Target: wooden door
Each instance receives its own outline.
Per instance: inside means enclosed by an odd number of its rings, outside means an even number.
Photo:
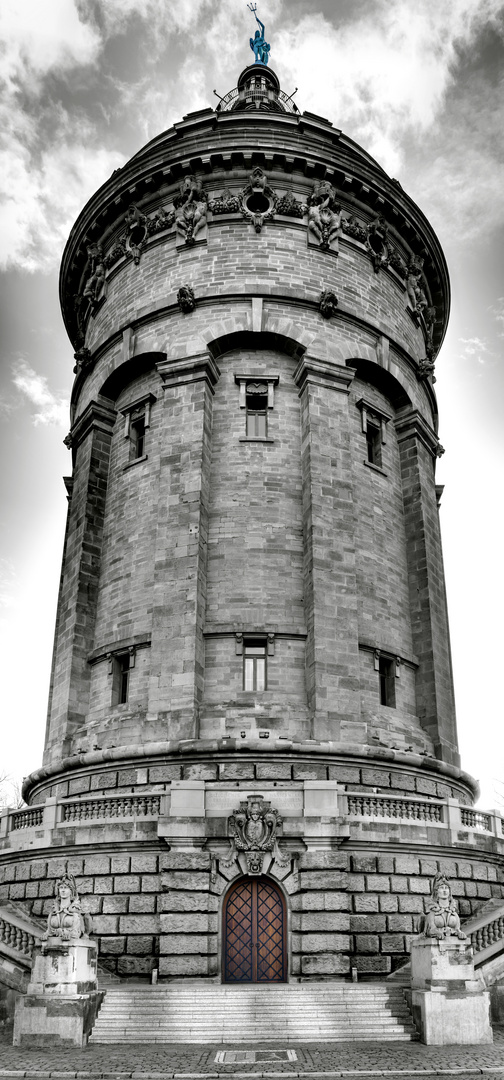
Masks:
[[[232,887],[227,897],[224,909],[223,941],[224,947],[224,981],[234,983],[262,983],[281,982],[286,980],[285,940],[286,936],[285,906],[281,892],[271,879],[248,877],[240,880]]]

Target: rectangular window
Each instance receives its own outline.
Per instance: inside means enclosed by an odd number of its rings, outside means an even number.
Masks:
[[[145,414],[137,419],[131,421],[130,428],[130,460],[134,460],[144,455],[145,445]]]
[[[266,643],[260,639],[256,640],[251,639],[243,643],[243,689],[246,691],[264,691],[266,688]]]
[[[129,651],[115,656],[111,659],[112,671],[112,705],[124,704],[128,701],[129,695],[129,688],[130,672],[133,665]]]
[[[267,386],[260,384],[252,384],[247,387],[246,396],[246,435],[250,438],[267,438],[267,409],[268,405]]]
[[[382,464],[382,457],[381,444],[382,440],[380,428],[374,426],[368,421],[366,426],[367,458],[368,462],[376,466],[381,468]]]
[[[396,665],[395,660],[380,656],[379,661],[379,671],[380,703],[383,705],[394,708],[396,707],[395,686],[395,669]]]

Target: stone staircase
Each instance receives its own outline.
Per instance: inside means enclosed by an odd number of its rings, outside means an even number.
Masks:
[[[278,986],[196,984],[148,986],[144,985],[109,987],[91,1038],[90,1043],[237,1043],[343,1041],[411,1041],[417,1037],[402,988],[376,983],[365,984],[327,983],[276,985]]]

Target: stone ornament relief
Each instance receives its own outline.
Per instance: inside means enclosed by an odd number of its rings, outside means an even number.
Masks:
[[[182,313],[187,314],[195,310],[196,304],[195,294],[191,286],[186,284],[179,288],[177,295],[177,302]]]
[[[228,833],[230,844],[229,854],[223,865],[230,869],[237,862],[241,853],[245,855],[247,874],[257,875],[262,873],[264,854],[270,852],[279,867],[286,867],[290,865],[290,859],[283,856],[280,850],[278,836],[282,826],[282,820],[278,811],[261,795],[254,794],[241,801],[239,806],[228,819]]]
[[[322,317],[327,320],[335,316],[338,305],[338,300],[334,292],[330,290],[325,290],[320,294],[319,306],[319,310]]]
[[[427,911],[420,924],[420,933],[427,938],[432,938],[440,941],[455,937],[461,940],[469,940],[461,928],[456,902],[453,897],[451,887],[447,878],[442,872],[437,872],[431,884],[431,896],[427,906]]]
[[[194,175],[190,174],[185,177],[181,186],[180,194],[174,198],[176,234],[182,238],[187,246],[191,246],[195,243],[197,236],[207,223],[207,196],[200,183]]]
[[[318,181],[307,201],[308,229],[319,243],[321,250],[329,251],[333,243],[337,244],[341,229],[342,214],[341,207],[337,201],[334,187],[328,181]]]
[[[408,308],[415,322],[425,332],[426,356],[419,366],[417,373],[419,380],[433,376],[433,363],[436,351],[433,342],[437,310],[429,302],[423,280],[423,259],[411,254],[408,264],[390,243],[388,224],[380,213],[366,224],[359,222],[354,215],[344,216],[333,185],[325,180],[315,182],[306,203],[299,201],[290,190],[280,196],[273,190],[263,169],[257,165],[250,174],[248,184],[237,194],[224,192],[210,201],[200,181],[194,174],[186,174],[170,208],[162,207],[149,217],[133,202],[124,217],[124,230],[104,256],[102,242],[89,244],[87,274],[82,291],[73,298],[77,327],[76,338],[75,373],[87,371],[91,363],[84,348],[86,322],[89,314],[94,315],[102,301],[106,299],[106,272],[121,259],[132,259],[137,267],[149,238],[174,226],[179,245],[190,247],[201,237],[207,224],[209,210],[214,216],[238,212],[259,234],[265,222],[280,216],[300,219],[307,217],[308,237],[323,250],[338,254],[339,237],[343,234],[363,245],[371,260],[375,273],[390,266],[405,282]],[[188,298],[182,297],[178,304],[184,313],[194,310]],[[325,318],[330,318],[329,309],[321,300],[320,313]]]

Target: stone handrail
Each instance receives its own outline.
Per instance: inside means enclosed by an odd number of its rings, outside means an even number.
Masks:
[[[470,938],[475,958],[475,966],[479,966],[504,951],[504,900],[489,901],[480,912],[463,924],[463,930]]]
[[[439,800],[429,800],[416,797],[396,797],[380,794],[371,794],[359,792],[347,792],[348,814],[349,818],[356,817],[385,818],[395,820],[443,823],[443,802]]]
[[[65,823],[79,824],[97,820],[109,820],[117,818],[134,818],[138,817],[156,819],[160,816],[161,808],[161,795],[156,793],[114,795],[105,797],[83,798],[62,801],[61,821]]]
[[[11,816],[11,827],[13,831],[26,828],[38,827],[42,825],[43,821],[43,806],[35,806],[25,809],[14,811]]]
[[[31,968],[33,947],[40,942],[44,933],[43,929],[15,914],[8,907],[0,906],[0,953],[12,958],[22,967]]]

